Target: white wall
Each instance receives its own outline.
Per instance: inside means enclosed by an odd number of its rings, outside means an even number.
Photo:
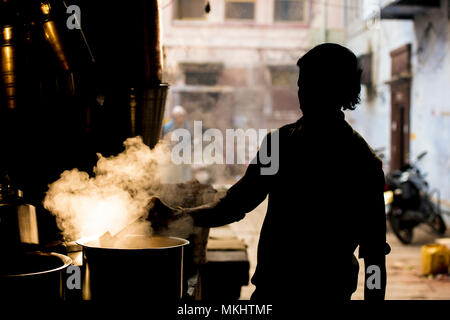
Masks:
[[[413,23],[409,21],[386,21],[378,22],[370,28],[366,28],[365,23],[360,21],[358,26],[350,26],[347,45],[358,56],[372,52],[372,73],[373,87],[371,92],[364,86],[362,86],[361,97],[361,104],[355,111],[347,112],[347,118],[358,132],[362,135],[373,148],[386,147],[385,155],[390,156],[390,87],[386,82],[390,80],[391,76],[391,65],[390,52],[395,49],[413,41],[414,37],[413,27]]]
[[[416,156],[424,150],[428,151],[428,155],[424,158],[422,163],[424,171],[428,173],[431,186],[440,189],[446,207],[450,209],[450,65],[447,3],[443,1],[441,9],[431,10],[415,19],[415,45],[413,49],[413,77],[411,127],[413,135],[411,146],[412,156]]]
[[[428,154],[420,164],[424,172],[428,173],[428,179],[432,188],[438,188],[441,192],[444,207],[450,209],[450,80],[449,27],[447,13],[447,1],[444,0],[440,9],[434,9],[416,17],[414,21],[394,20],[383,20],[367,29],[365,22],[359,21],[349,26],[347,46],[358,55],[373,51],[373,77],[376,93],[372,99],[368,97],[366,87],[362,88],[362,103],[356,111],[348,113],[348,118],[353,125],[366,139],[371,146],[376,147],[387,146],[386,156],[390,155],[390,87],[385,82],[391,78],[391,64],[390,51],[408,43],[412,43],[412,72],[413,76],[411,94],[411,158],[415,159],[420,152],[427,150]],[[365,4],[373,6],[374,0],[365,0]]]

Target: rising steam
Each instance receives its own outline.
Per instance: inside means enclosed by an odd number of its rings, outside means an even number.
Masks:
[[[148,203],[160,184],[170,160],[170,150],[163,144],[159,144],[152,150],[142,142],[141,136],[127,139],[124,143],[125,151],[116,156],[106,158],[98,154],[99,159],[94,170],[94,177],[90,177],[88,173],[75,169],[63,172],[59,180],[51,184],[44,200],[44,207],[56,216],[58,225],[67,240],[74,240],[81,237],[96,236],[109,232],[114,235],[128,225],[146,214]],[[133,227],[134,233],[150,235],[151,231],[149,222],[145,221]]]

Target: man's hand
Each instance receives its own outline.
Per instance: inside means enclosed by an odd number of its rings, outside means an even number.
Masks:
[[[181,213],[180,209],[170,207],[164,203],[157,197],[153,197],[149,203],[147,220],[151,221],[152,227],[155,231],[163,228],[167,228],[170,222],[177,219]]]
[[[156,235],[163,236],[171,236],[183,238],[186,238],[194,232],[194,228],[193,219],[187,211],[189,211],[180,207],[172,208],[161,201],[157,196],[151,199],[149,204],[149,208],[147,220],[151,221],[151,226]]]

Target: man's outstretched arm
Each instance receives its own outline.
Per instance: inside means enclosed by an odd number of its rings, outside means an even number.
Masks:
[[[192,208],[188,208],[182,209],[182,213],[191,215],[194,220],[194,225],[204,227],[216,227],[221,226],[238,221],[245,217],[245,214],[253,210],[266,198],[267,194],[266,188],[267,188],[255,172],[257,168],[250,165],[244,177],[231,187],[223,198],[215,202]]]
[[[204,227],[216,227],[225,225],[240,220],[245,217],[245,214],[256,208],[266,197],[269,191],[272,179],[270,175],[266,175],[261,169],[265,167],[258,161],[254,160],[249,165],[244,176],[235,184],[229,189],[224,197],[217,201],[193,208],[171,208],[166,206],[159,200],[154,200],[149,215],[149,219],[154,227],[161,223],[164,224],[164,220],[169,220],[173,217],[184,217],[188,215],[192,217],[194,221],[194,225]],[[268,138],[266,137],[255,159],[260,159],[260,155],[261,151],[266,152]]]

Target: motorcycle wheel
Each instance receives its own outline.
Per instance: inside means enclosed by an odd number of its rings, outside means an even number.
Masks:
[[[431,221],[429,224],[433,230],[435,232],[440,235],[443,235],[446,231],[446,225],[442,217],[438,214],[436,214],[431,220]]]
[[[404,244],[411,244],[413,237],[413,230],[412,228],[408,228],[402,227],[400,222],[401,222],[397,217],[391,214],[390,216],[389,214],[389,220],[392,230],[399,240]]]

